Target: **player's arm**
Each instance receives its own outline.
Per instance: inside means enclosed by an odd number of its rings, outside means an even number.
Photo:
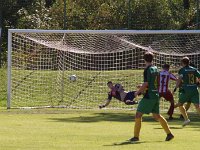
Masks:
[[[147,88],[148,86],[148,82],[150,79],[150,72],[148,71],[144,73],[144,82],[140,87],[138,86],[139,89],[135,92],[134,96],[136,97],[140,94],[144,92]]]
[[[174,81],[177,81],[178,80],[176,76],[171,73],[170,74],[170,79]]]
[[[105,103],[106,104],[99,105],[99,107],[100,109],[105,107],[109,105],[111,100],[107,99]]]
[[[200,71],[196,70],[197,83],[198,87],[200,84]]]
[[[178,87],[179,88],[181,84],[182,80],[182,76],[180,75],[178,79],[176,81],[176,85],[173,91],[173,95],[176,91]]]
[[[135,97],[139,95],[139,94],[144,92],[147,88],[148,86],[148,82],[144,82],[139,88],[138,91],[136,91],[134,95]]]
[[[177,80],[176,81],[176,85],[174,89],[172,94],[174,94],[176,92],[177,88],[179,88],[182,82],[183,74],[182,75],[182,70],[179,70],[178,75],[179,75]]]
[[[200,78],[198,78],[197,81],[197,85],[200,86]]]
[[[111,92],[109,92],[108,95],[108,97],[105,103],[106,104],[99,105],[99,107],[100,109],[105,107],[109,105],[112,98]]]

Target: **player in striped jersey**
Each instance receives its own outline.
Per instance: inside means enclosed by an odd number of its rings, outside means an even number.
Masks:
[[[163,65],[163,69],[164,70],[160,71],[159,76],[159,85],[158,89],[160,97],[162,97],[166,100],[170,102],[170,107],[167,113],[169,116],[169,120],[171,120],[174,118],[172,117],[174,110],[174,98],[172,93],[169,89],[168,87],[169,85],[170,80],[172,80],[176,81],[177,79],[173,74],[169,72],[170,66],[171,65],[165,64]]]
[[[125,103],[127,105],[133,105],[139,103],[136,101],[134,101],[135,96],[134,95],[135,91],[130,91],[128,92],[124,91],[123,86],[120,84],[116,84],[114,85],[110,80],[107,84],[107,85],[110,90],[109,94],[108,92],[108,97],[105,104],[99,105],[99,107],[100,109],[105,107],[109,105],[112,99],[112,97],[113,97],[120,101]]]

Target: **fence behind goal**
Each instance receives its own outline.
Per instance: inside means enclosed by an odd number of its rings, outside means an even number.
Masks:
[[[136,90],[136,86],[143,81],[143,70],[145,66],[143,58],[143,54],[148,51],[152,51],[155,55],[154,63],[160,69],[165,62],[171,65],[171,71],[176,74],[180,66],[180,59],[184,56],[188,56],[196,67],[200,69],[200,31],[191,30],[183,31],[175,31],[171,30],[161,31],[120,30],[105,30],[101,31],[81,30],[71,30],[67,31],[53,30],[18,30],[13,29],[9,31],[8,44],[8,99],[7,108],[26,107],[56,107],[79,108],[98,108],[98,105],[104,102],[107,98],[108,89],[106,84],[109,80],[115,83],[121,83],[124,87],[126,91]],[[128,106],[113,99],[108,108],[119,109],[126,109],[135,108],[135,106]],[[70,80],[71,75],[76,75],[76,81]],[[172,83],[171,87],[176,83]],[[166,106],[162,105],[163,109]]]

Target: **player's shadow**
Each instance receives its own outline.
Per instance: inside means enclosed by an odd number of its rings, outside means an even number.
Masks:
[[[114,143],[109,145],[102,145],[105,146],[120,146],[125,145],[136,144],[147,143],[145,142],[138,142],[140,141],[136,142],[125,141],[125,142]]]
[[[117,146],[130,145],[139,144],[148,143],[152,143],[156,142],[154,143],[162,142],[164,141],[139,141],[135,142],[125,141],[123,142],[115,143],[108,145],[102,145],[105,146]]]
[[[180,118],[180,114],[174,114],[174,118],[173,120],[169,120],[168,123],[169,124],[171,129],[175,129],[176,131],[176,129],[191,128],[196,128],[197,130],[200,129],[200,117],[197,113],[191,112],[187,114],[189,115],[189,117],[191,121],[191,122],[188,126],[184,127],[182,127],[182,126],[184,119],[180,119],[179,116]],[[164,129],[162,128],[153,128],[156,129]],[[177,127],[177,124],[181,126]]]
[[[92,113],[89,115],[81,114],[75,117],[67,118],[59,117],[61,118],[49,118],[50,120],[60,122],[66,122],[71,123],[69,122],[88,123],[106,121],[123,122],[133,122],[134,120],[134,113],[124,113],[108,112],[105,112],[101,113]],[[195,113],[190,113],[189,115],[190,117],[191,123],[189,126],[189,127],[194,128],[200,128],[200,116]],[[175,127],[177,124],[177,123],[181,125],[183,122],[183,120],[179,119],[179,115],[174,115],[175,119],[169,122],[169,125],[174,129],[182,129],[182,127]],[[145,116],[147,115],[143,116],[143,122],[150,122],[154,124],[156,121],[150,116]],[[156,128],[159,129],[161,128]],[[174,124],[175,126],[173,126]]]
[[[174,126],[170,127],[170,129],[183,129],[183,127],[172,127]],[[155,129],[159,129],[163,130],[163,128],[161,127],[157,127],[159,128],[153,128]]]
[[[124,122],[129,122],[133,121],[134,116],[131,112],[130,114],[128,113],[113,113],[107,112],[109,113],[91,113],[93,114],[88,116],[84,115],[81,115],[80,113],[80,115],[76,117],[66,118],[50,118],[50,120],[52,120],[62,122],[76,122],[83,123],[96,122],[107,121]]]
[[[189,112],[188,115],[191,121],[190,125],[195,126],[196,124],[199,128],[200,126],[200,115],[195,112]],[[175,119],[171,121],[170,120],[170,124],[177,124],[175,123],[180,122],[182,124],[184,120],[185,119],[180,119],[179,117],[181,116],[178,114],[179,115],[175,114]]]

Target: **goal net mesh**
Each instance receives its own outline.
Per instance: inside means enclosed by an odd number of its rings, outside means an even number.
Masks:
[[[157,31],[156,33],[141,32],[141,33],[132,31],[124,33],[123,32],[115,33],[115,31],[106,33],[106,32],[89,31],[84,33],[62,31],[50,32],[29,32],[11,31],[11,53],[12,57],[11,62],[11,80],[10,91],[11,100],[10,98],[11,107],[56,107],[79,108],[98,108],[98,105],[104,103],[107,98],[109,90],[107,86],[108,81],[122,84],[127,92],[136,90],[136,86],[143,81],[143,70],[145,66],[143,58],[143,54],[148,51],[152,51],[155,55],[154,64],[160,69],[165,62],[171,65],[171,72],[177,74],[177,71],[180,67],[180,59],[184,56],[188,56],[196,67],[200,69],[200,33],[172,33],[165,33]],[[135,108],[135,106],[129,106],[112,98],[112,100],[108,108],[119,109],[126,109]],[[162,102],[161,106],[163,110],[168,108],[168,103]],[[69,80],[71,75],[76,75],[76,81]],[[175,83],[172,81],[171,84],[171,90]],[[177,102],[177,97],[174,98]]]

